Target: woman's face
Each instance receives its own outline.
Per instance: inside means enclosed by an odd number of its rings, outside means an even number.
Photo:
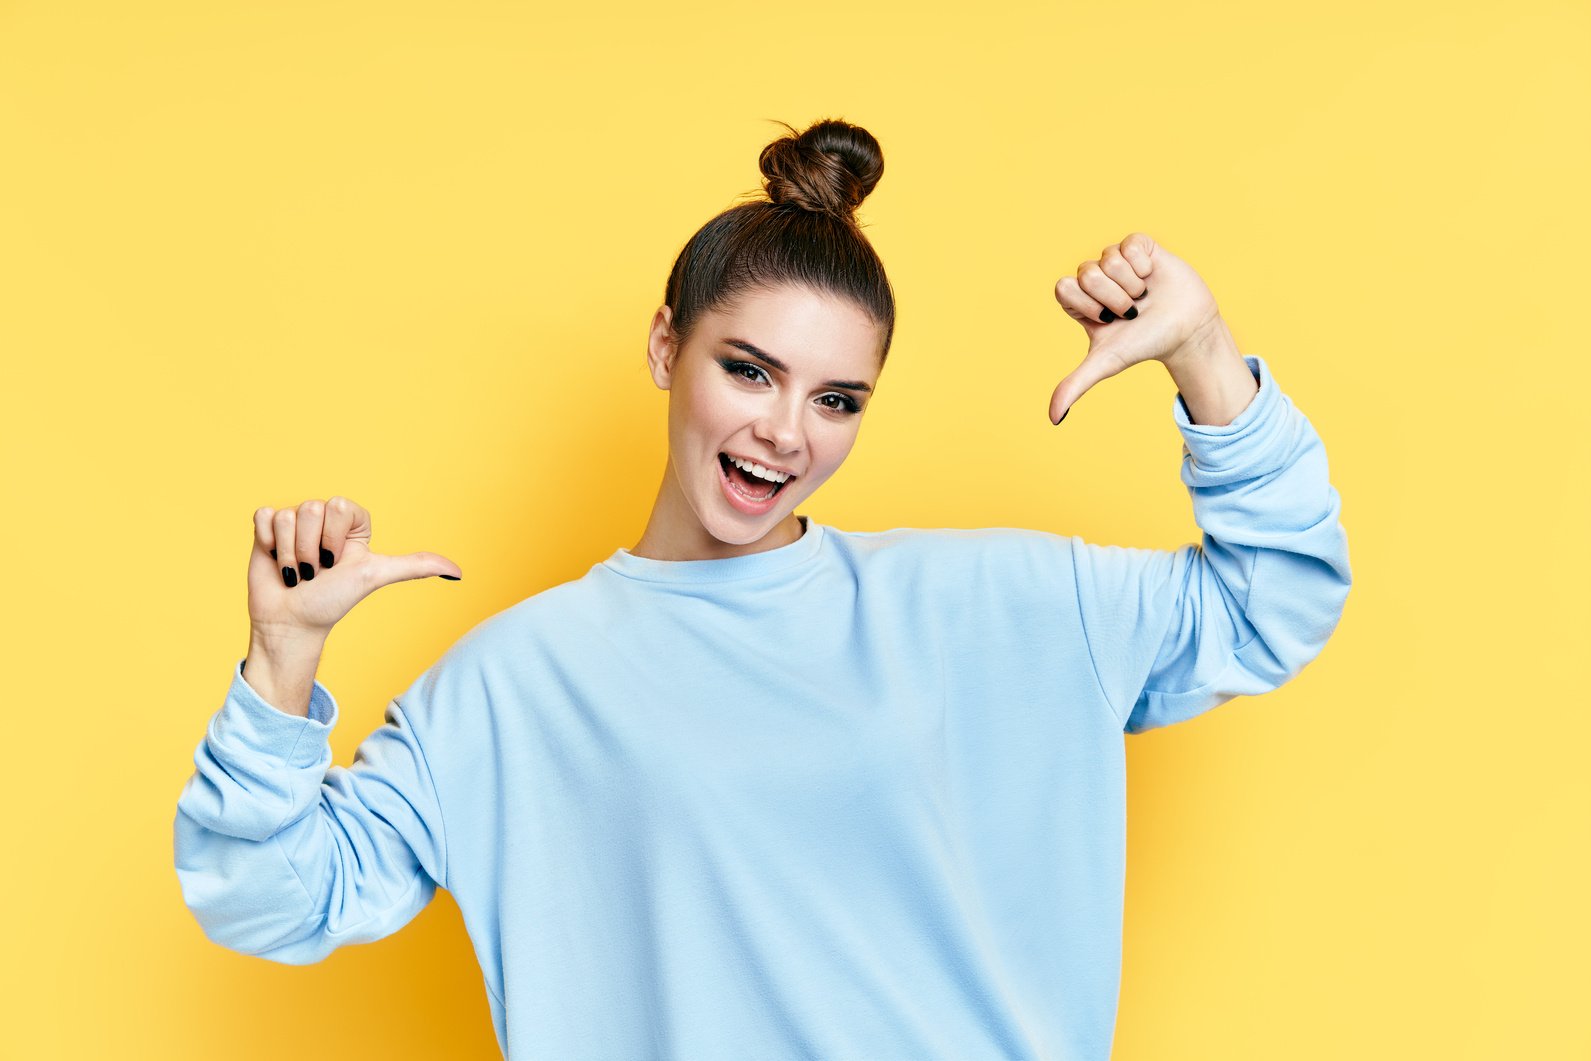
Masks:
[[[797,539],[802,531],[793,511],[836,471],[852,449],[879,374],[882,332],[856,304],[797,285],[748,292],[736,305],[702,315],[683,347],[673,337],[670,306],[661,306],[654,318],[648,346],[649,367],[658,386],[669,391],[669,462],[654,519],[647,535],[669,542],[673,552],[685,555],[717,556],[754,551],[721,548],[756,544],[778,528],[777,546]],[[789,479],[770,494],[772,483],[737,468],[728,458],[740,458]]]

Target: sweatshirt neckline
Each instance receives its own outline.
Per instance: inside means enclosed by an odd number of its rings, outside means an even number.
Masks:
[[[717,583],[757,577],[787,571],[811,560],[818,554],[825,526],[806,516],[798,516],[805,530],[801,537],[786,545],[759,552],[728,557],[691,560],[664,560],[636,555],[626,548],[618,549],[601,564],[625,577],[644,581],[683,584]]]

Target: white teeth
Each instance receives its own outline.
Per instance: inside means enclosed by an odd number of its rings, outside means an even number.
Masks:
[[[732,455],[726,455],[732,463],[758,478],[777,483],[783,483],[790,478],[789,474],[766,469],[761,465],[741,459]]]

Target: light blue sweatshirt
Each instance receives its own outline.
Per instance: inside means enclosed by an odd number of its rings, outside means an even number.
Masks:
[[[236,668],[176,806],[175,863],[183,897],[209,939],[235,951],[293,965],[321,961],[339,946],[378,940],[409,922],[443,886],[456,900],[481,967],[499,1045],[515,1061],[602,1059],[1107,1059],[1112,1044],[1119,989],[1125,856],[1125,733],[1163,726],[1286,683],[1319,653],[1339,621],[1351,580],[1345,535],[1321,440],[1255,355],[1246,357],[1260,391],[1231,425],[1194,426],[1178,394],[1171,411],[1184,440],[1181,471],[1203,539],[1173,551],[1107,546],[1027,528],[843,531],[805,518],[802,538],[771,551],[720,559],[664,562],[619,549],[578,579],[546,589],[477,624],[393,701],[348,768],[333,765],[328,740],[339,706],[318,681],[305,719],[267,705]]]

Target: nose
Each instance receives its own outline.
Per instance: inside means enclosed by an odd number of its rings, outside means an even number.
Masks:
[[[765,415],[757,421],[753,431],[759,439],[767,443],[780,455],[796,452],[800,447],[800,408],[790,403],[774,403]]]

